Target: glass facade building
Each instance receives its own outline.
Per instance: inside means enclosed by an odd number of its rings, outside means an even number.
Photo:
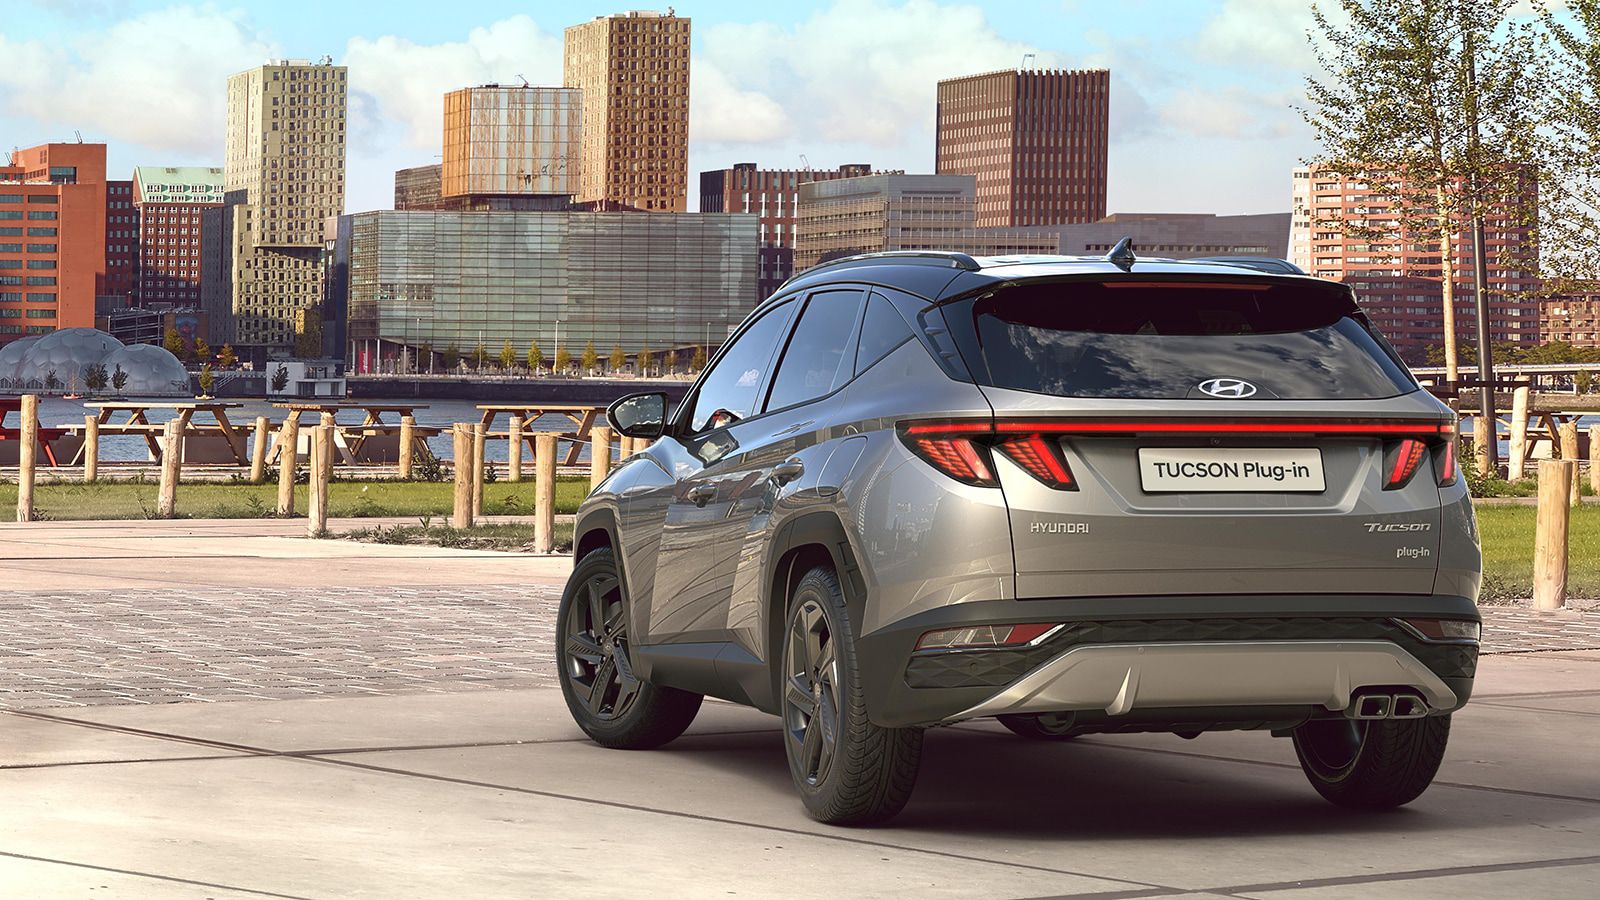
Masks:
[[[719,342],[754,307],[758,260],[758,216],[741,214],[538,212],[373,211],[342,217],[335,234],[328,292],[330,303],[346,310],[348,358],[357,370],[367,370],[405,349],[441,353],[453,346],[464,355],[480,344],[496,355],[506,340],[522,355],[535,340],[548,358],[553,358],[558,327],[560,344],[576,355],[590,339],[603,354],[618,343],[629,353]]]
[[[581,92],[570,88],[486,86],[457,90],[445,95],[443,155],[440,192],[441,196],[525,194],[570,195],[577,193],[581,150]]]

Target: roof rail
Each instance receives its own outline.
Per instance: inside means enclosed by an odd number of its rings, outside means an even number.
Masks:
[[[968,253],[948,251],[916,250],[912,251],[883,251],[843,257],[818,264],[791,276],[780,289],[796,279],[831,267],[849,265],[907,265],[934,265],[976,271],[982,268],[981,264]]]
[[[1306,275],[1307,273],[1293,263],[1279,258],[1260,256],[1214,256],[1210,257],[1197,257],[1180,261],[1188,263],[1212,263],[1252,269],[1271,274]]]

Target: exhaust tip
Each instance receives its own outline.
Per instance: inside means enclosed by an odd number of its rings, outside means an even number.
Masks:
[[[1428,716],[1428,705],[1419,695],[1402,693],[1394,695],[1391,712],[1391,717],[1398,719],[1414,719]]]
[[[1352,718],[1359,719],[1383,719],[1390,716],[1392,707],[1392,697],[1388,695],[1376,694],[1369,694],[1358,697],[1352,708]]]

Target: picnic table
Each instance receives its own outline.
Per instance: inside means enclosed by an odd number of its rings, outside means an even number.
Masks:
[[[21,429],[20,422],[9,426],[5,420],[14,412],[20,413],[21,397],[0,397],[0,445],[19,444],[20,449]],[[48,465],[53,466],[61,465],[58,458],[56,443],[68,435],[68,431],[63,428],[51,428],[39,427],[38,444]],[[15,454],[6,452],[4,462],[8,464],[16,464]]]
[[[385,463],[397,460],[401,426],[399,421],[385,421],[384,416],[391,413],[397,419],[414,415],[414,410],[427,408],[426,404],[365,403],[360,401],[290,401],[274,403],[274,407],[287,410],[286,419],[292,417],[299,421],[308,413],[334,416],[343,411],[360,411],[364,417],[359,425],[335,425],[334,443],[344,463],[353,465],[361,462]],[[413,452],[420,458],[428,458],[427,438],[441,433],[441,428],[428,426],[413,426]],[[276,436],[268,458],[276,461],[280,452]]]
[[[480,404],[476,407],[483,412],[481,420],[488,437],[510,437],[509,422],[506,431],[498,432],[493,430],[494,421],[501,415],[509,417],[521,416],[525,429],[543,415],[562,415],[573,424],[573,430],[558,433],[559,438],[570,441],[563,465],[571,466],[578,465],[583,445],[589,441],[592,429],[607,407],[581,404],[555,404],[532,402],[519,404]],[[536,432],[525,431],[522,437],[532,451]]]
[[[227,410],[240,408],[243,403],[211,400],[171,402],[130,400],[87,402],[85,408],[96,410],[100,435],[136,435],[144,438],[153,460],[161,460],[162,449],[159,437],[166,425],[150,423],[148,415],[153,410],[174,411],[182,436],[184,458],[190,460],[190,438],[199,438],[195,447],[215,451],[204,454],[241,465],[249,463],[244,435],[228,419]],[[212,421],[194,422],[197,413],[209,416]],[[122,422],[111,421],[120,412],[127,415]],[[82,455],[81,447],[73,463],[79,462]],[[226,448],[224,453],[219,444]]]

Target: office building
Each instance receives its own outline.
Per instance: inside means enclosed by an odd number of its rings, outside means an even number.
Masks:
[[[206,222],[206,211],[224,205],[224,173],[221,167],[187,167],[140,166],[134,171],[133,198],[138,224],[138,262],[136,305],[153,308],[198,307],[202,301],[203,262],[208,244],[221,238]]]
[[[1576,348],[1591,349],[1600,348],[1600,293],[1553,297],[1540,303],[1540,336],[1544,343],[1560,342],[1570,344]]]
[[[564,41],[564,86],[582,91],[582,147],[577,200],[604,208],[633,208],[649,211],[684,212],[687,200],[687,154],[689,111],[690,19],[677,16],[669,9],[666,13],[638,11],[604,16],[566,29]]]
[[[1108,70],[1007,70],[940,81],[937,88],[936,169],[937,174],[968,174],[976,177],[976,227],[1011,227],[1093,222],[1106,216],[1110,86]]]
[[[1427,348],[1443,345],[1443,267],[1438,236],[1426,233],[1407,234],[1388,200],[1376,195],[1366,183],[1313,167],[1297,167],[1293,172],[1290,260],[1312,275],[1351,283],[1368,317],[1406,357],[1419,361]],[[1532,249],[1532,226],[1518,223],[1509,209],[1488,216],[1485,238],[1487,261],[1491,341],[1530,346],[1539,343],[1539,278],[1527,261]],[[1475,333],[1474,263],[1470,232],[1464,222],[1453,238],[1453,277],[1457,342],[1472,343]],[[1390,232],[1390,239],[1377,243],[1349,231],[1352,224],[1365,222],[1367,228]],[[1528,195],[1517,202],[1536,203],[1536,187],[1530,181]]]
[[[861,253],[900,250],[951,250],[986,256],[1025,253],[1056,253],[1060,239],[1050,231],[1006,228],[980,228],[975,225],[975,175],[880,174],[800,184],[798,195],[794,267],[797,272],[828,260]]]
[[[430,210],[438,207],[441,195],[442,163],[397,170],[395,174],[394,207],[398,211],[413,210]]]
[[[739,163],[730,168],[700,173],[700,212],[735,212],[759,215],[760,264],[757,285],[757,299],[765,299],[792,275],[800,184],[873,174],[869,164],[847,164],[834,169],[797,169],[783,170],[761,169],[754,163]]]
[[[488,85],[449,92],[444,99],[443,159],[440,190],[441,199],[478,196],[535,195],[569,197],[577,193],[581,161],[581,91],[568,88]]]
[[[208,303],[213,340],[232,340],[244,346],[285,348],[294,345],[303,311],[320,303],[322,284],[321,250],[324,219],[342,213],[344,203],[347,72],[324,57],[323,61],[279,60],[235,75],[229,78],[226,129],[224,238],[226,247],[226,303]]]
[[[1212,256],[1260,256],[1286,259],[1291,213],[1277,213],[1221,216],[1212,214],[1116,213],[1094,222],[1035,229],[1054,233],[1060,236],[1059,252],[1068,255],[1105,255],[1124,237],[1132,238],[1137,255],[1178,259]]]
[[[9,164],[0,167],[0,343],[66,328],[93,327],[97,297],[106,290],[106,207],[105,144],[44,144],[12,152]]]
[[[133,182],[129,180],[108,180],[106,184],[105,231],[106,273],[97,297],[97,307],[125,308],[135,303],[138,262],[137,230],[138,220],[133,201]]]
[[[495,355],[508,340],[521,358],[535,340],[549,360],[561,346],[577,355],[591,339],[603,354],[618,343],[629,353],[720,342],[754,305],[758,223],[755,215],[492,211],[376,211],[344,216],[338,220],[329,267],[329,307],[343,312],[348,322],[347,357],[355,371],[367,371],[395,360],[403,347],[414,361],[419,351],[437,356],[453,346],[464,357],[480,344]]]

